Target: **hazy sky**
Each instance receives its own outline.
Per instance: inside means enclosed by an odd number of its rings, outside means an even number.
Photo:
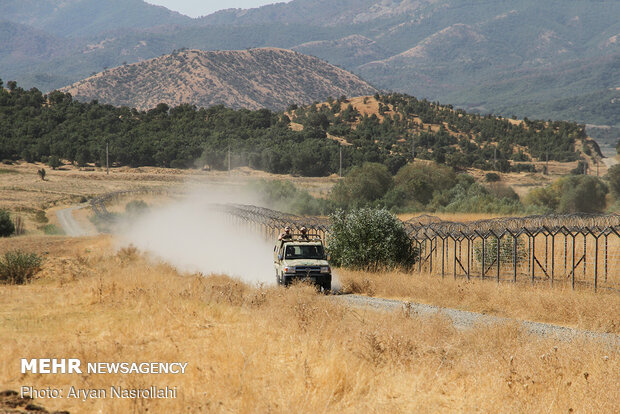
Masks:
[[[229,0],[223,1],[219,0],[144,0],[148,3],[163,6],[171,10],[176,11],[191,17],[197,17],[207,15],[222,9],[233,8],[241,8],[246,9],[279,2],[287,2],[290,0]]]

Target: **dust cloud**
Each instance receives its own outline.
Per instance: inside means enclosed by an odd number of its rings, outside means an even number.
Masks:
[[[238,195],[220,194],[211,190],[203,190],[199,192],[194,191],[181,199],[159,207],[150,207],[149,211],[129,222],[124,223],[118,235],[123,246],[130,244],[174,266],[181,271],[200,272],[206,275],[213,274],[225,274],[253,285],[264,284],[274,284],[276,280],[273,264],[273,243],[254,231],[233,224],[230,217],[221,212],[216,205],[231,202],[251,202],[246,198],[242,200]]]

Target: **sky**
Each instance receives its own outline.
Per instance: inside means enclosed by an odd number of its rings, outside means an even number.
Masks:
[[[288,2],[285,0],[228,0],[224,1],[218,0],[144,0],[148,3],[163,6],[171,10],[176,11],[191,17],[198,17],[207,15],[222,9],[233,8],[240,8],[244,9],[258,7],[279,2]]]

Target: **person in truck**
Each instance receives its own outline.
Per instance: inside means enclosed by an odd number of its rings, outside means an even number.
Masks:
[[[284,232],[279,235],[278,240],[280,241],[288,239],[292,239],[292,235],[290,232],[290,227],[288,226],[286,226],[284,230]]]

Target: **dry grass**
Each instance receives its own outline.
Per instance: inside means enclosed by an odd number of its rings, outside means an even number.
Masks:
[[[334,177],[293,177],[289,175],[276,175],[243,167],[234,169],[230,174],[226,171],[181,170],[151,167],[130,168],[126,167],[112,168],[107,176],[104,168],[90,168],[81,170],[68,164],[57,170],[52,170],[43,164],[22,162],[15,165],[2,166],[0,177],[0,208],[9,210],[12,215],[22,217],[27,235],[44,234],[40,227],[44,224],[36,220],[36,213],[41,210],[45,211],[50,224],[58,225],[55,214],[56,210],[81,203],[86,198],[118,191],[139,190],[159,192],[174,189],[223,190],[220,192],[231,192],[236,188],[244,188],[250,181],[261,178],[271,180],[290,180],[297,186],[305,189],[315,196],[325,196],[338,179]],[[83,228],[93,228],[87,218],[89,208],[74,213]],[[36,171],[41,168],[45,168],[47,172],[45,181],[40,179]],[[122,200],[118,207],[123,209],[127,200]]]
[[[49,409],[66,409],[76,412],[321,412],[614,412],[620,410],[617,389],[620,378],[620,356],[617,349],[592,342],[557,343],[526,335],[515,326],[489,327],[458,332],[444,319],[408,318],[402,315],[348,309],[304,286],[255,289],[224,276],[182,275],[169,266],[150,262],[132,249],[110,252],[108,238],[90,238],[67,247],[64,238],[49,238],[60,241],[53,260],[64,260],[64,269],[48,260],[40,277],[30,286],[0,286],[0,341],[3,352],[0,361],[0,388],[18,389],[21,385],[104,388],[114,385],[133,387],[150,385],[175,386],[179,389],[177,400],[49,400],[37,401]],[[20,357],[77,357],[85,361],[188,361],[186,375],[20,375],[19,368]],[[38,239],[29,247],[51,249]],[[378,291],[385,288],[377,282]]]
[[[572,290],[568,287],[551,288],[546,285],[531,286],[527,284],[497,283],[491,280],[468,280],[461,278],[455,280],[450,276],[443,279],[437,275],[396,272],[371,273],[345,270],[338,270],[338,276],[340,277],[344,292],[365,294],[371,296],[403,299],[409,301],[515,318],[558,324],[591,330],[620,333],[620,294],[614,291],[610,292],[600,291],[596,294],[590,290]]]

